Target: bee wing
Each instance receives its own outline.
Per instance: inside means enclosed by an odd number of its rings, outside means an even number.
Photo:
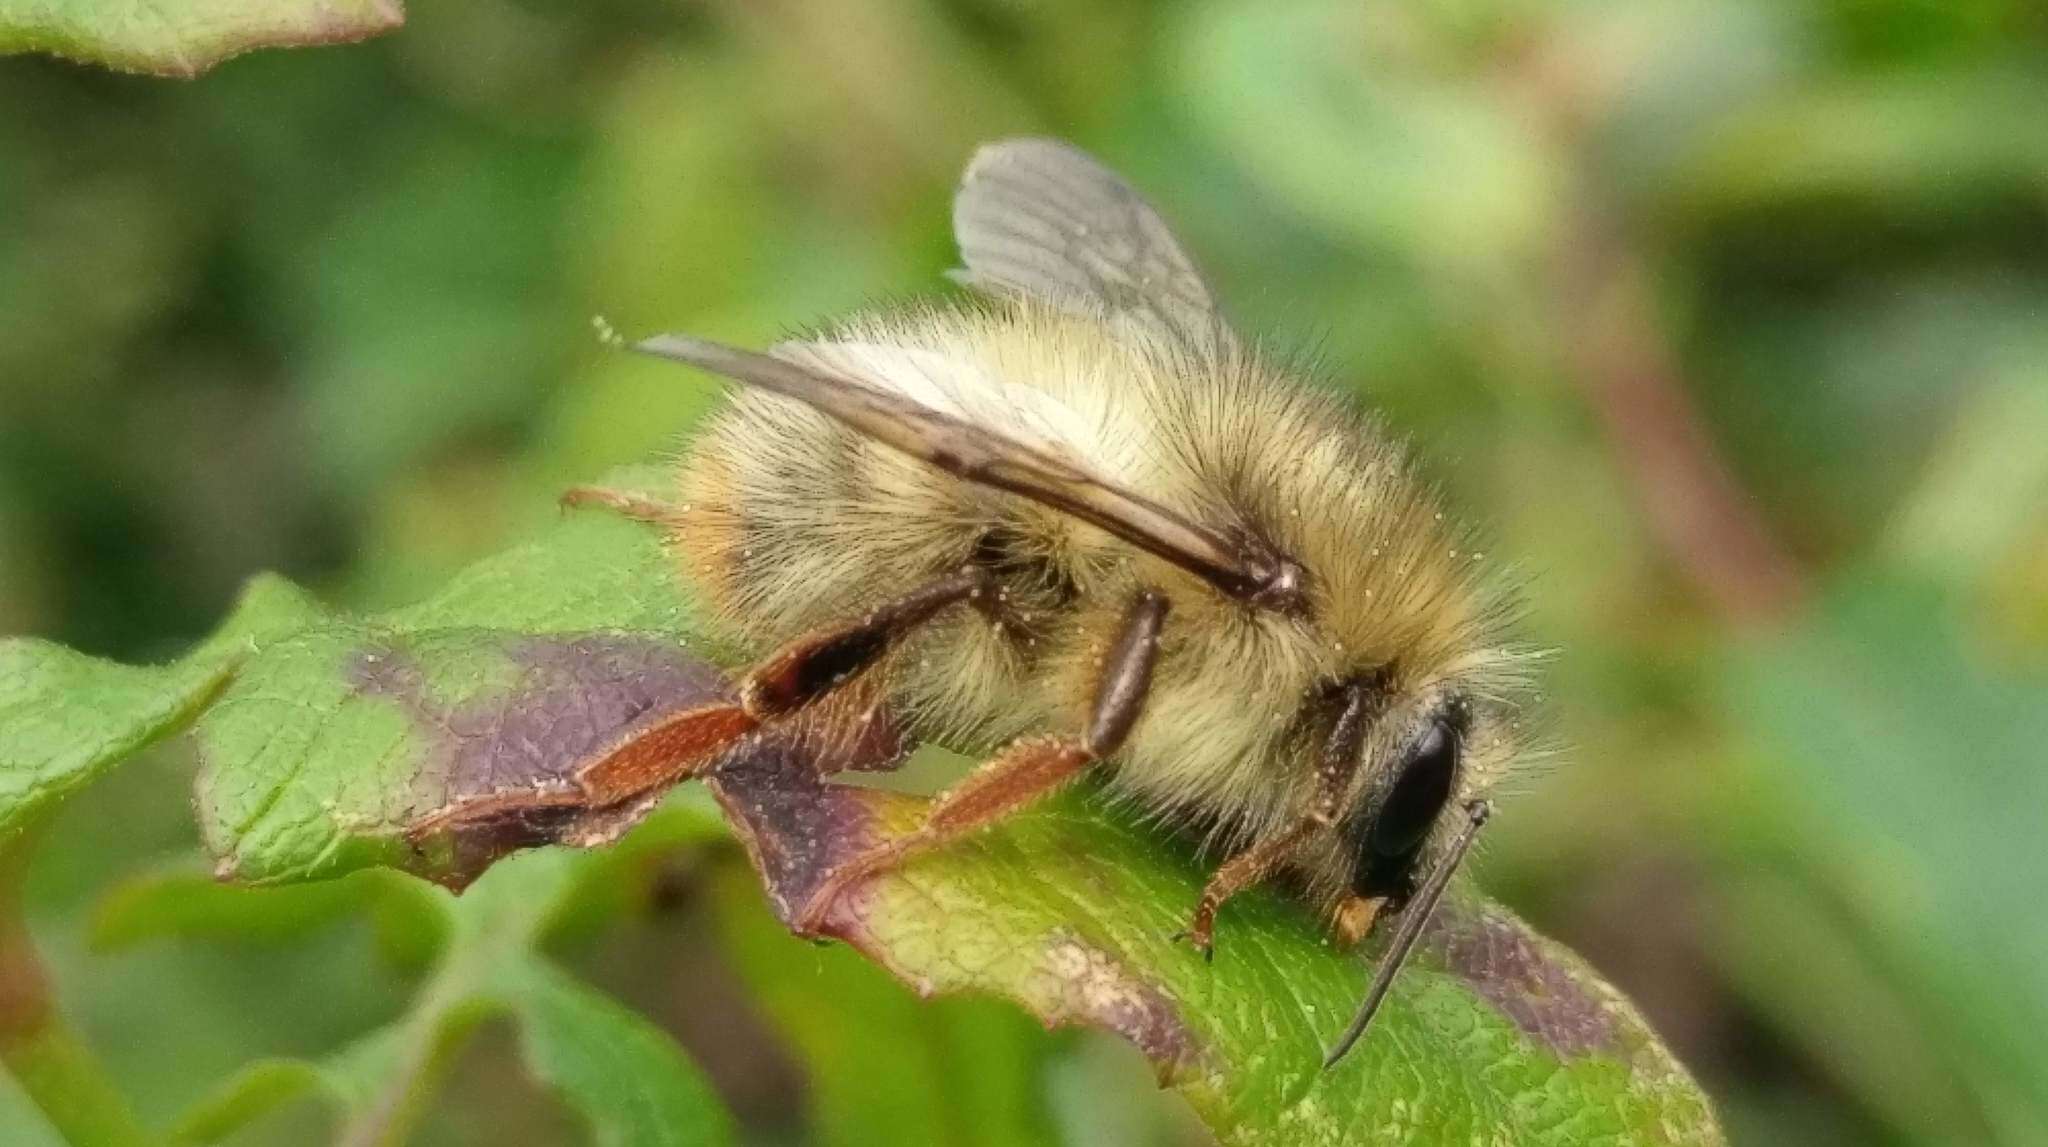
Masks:
[[[1207,357],[1221,357],[1236,341],[1196,266],[1162,218],[1133,188],[1090,156],[1066,144],[1048,139],[1018,138],[985,145],[971,160],[954,201],[953,226],[965,267],[952,275],[958,281],[988,294],[1027,294],[1069,310],[1126,321]]]
[[[1184,568],[1234,596],[1251,597],[1272,582],[1271,557],[1254,547],[1237,545],[1160,504],[1100,476],[1050,438],[1033,434],[1028,439],[940,407],[939,399],[913,397],[901,378],[878,376],[871,346],[822,343],[790,344],[773,357],[683,335],[666,334],[634,344],[635,351],[685,363],[806,404],[865,435],[967,481],[1015,494],[1066,512]]]

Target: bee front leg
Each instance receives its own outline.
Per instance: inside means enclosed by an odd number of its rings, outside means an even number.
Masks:
[[[1190,927],[1174,938],[1189,940],[1206,960],[1213,957],[1213,929],[1216,914],[1227,900],[1275,875],[1307,838],[1336,824],[1357,769],[1371,702],[1369,689],[1355,683],[1342,693],[1333,725],[1321,749],[1315,787],[1308,811],[1290,826],[1268,836],[1226,861],[1213,875],[1201,892]],[[1362,927],[1370,928],[1369,916]]]
[[[1367,897],[1353,893],[1345,896],[1338,905],[1333,916],[1333,931],[1340,946],[1348,949],[1356,946],[1368,936],[1380,916],[1388,910],[1389,900],[1385,896]]]
[[[1146,590],[1131,603],[1097,685],[1087,728],[1081,737],[1035,737],[1016,740],[935,801],[919,828],[875,846],[835,867],[812,895],[794,925],[800,934],[818,934],[841,895],[848,889],[892,867],[915,853],[930,850],[987,826],[1055,792],[1087,768],[1120,748],[1141,712],[1149,688],[1167,602],[1161,594]]]
[[[1315,826],[1313,820],[1304,820],[1286,831],[1269,836],[1229,859],[1213,874],[1202,890],[1190,926],[1173,938],[1189,940],[1206,961],[1213,958],[1213,933],[1215,917],[1222,905],[1237,894],[1255,886],[1274,874]]]

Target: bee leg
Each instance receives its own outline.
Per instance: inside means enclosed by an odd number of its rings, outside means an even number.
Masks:
[[[656,525],[671,526],[676,524],[680,508],[635,492],[595,486],[576,486],[564,491],[558,498],[559,505],[564,509],[596,507],[608,510],[634,520]]]
[[[1344,896],[1334,913],[1333,928],[1339,945],[1345,948],[1355,947],[1370,933],[1380,915],[1388,909],[1388,897],[1366,897],[1354,893]]]
[[[847,889],[898,864],[911,854],[929,850],[986,826],[1058,790],[1096,760],[1078,742],[1063,738],[1037,738],[1013,743],[935,801],[925,821],[917,829],[868,849],[834,867],[812,894],[795,924],[798,934],[817,935],[836,902]]]
[[[1221,906],[1232,897],[1272,876],[1307,837],[1336,825],[1356,771],[1371,700],[1368,689],[1355,684],[1343,693],[1330,731],[1321,749],[1312,805],[1306,815],[1285,830],[1272,834],[1225,862],[1203,888],[1190,927],[1175,938],[1190,940],[1206,960],[1212,957],[1214,918]]]
[[[800,638],[755,665],[742,679],[738,690],[741,706],[763,721],[790,714],[828,695],[875,664],[901,640],[944,609],[965,602],[979,602],[993,593],[993,580],[986,571],[972,567],[934,581],[873,609],[857,620]]]
[[[569,773],[570,787],[492,794],[460,801],[409,824],[406,835],[416,842],[443,829],[503,825],[535,811],[608,808],[691,778],[716,762],[735,742],[765,725],[791,715],[828,696],[875,664],[903,637],[947,607],[984,596],[991,586],[987,572],[971,569],[929,583],[852,621],[799,638],[755,665],[739,681],[736,700],[681,710],[595,751]]]
[[[1161,595],[1147,590],[1132,602],[1098,683],[1086,732],[1080,737],[1035,737],[1016,740],[935,800],[919,828],[877,845],[835,867],[813,893],[795,924],[799,934],[817,934],[839,897],[849,888],[890,868],[914,853],[930,850],[985,827],[1053,793],[1090,766],[1119,749],[1143,709],[1168,601]]]
[[[1189,927],[1173,938],[1189,940],[1205,960],[1213,958],[1213,932],[1215,916],[1222,905],[1236,895],[1262,882],[1274,873],[1315,826],[1313,820],[1304,820],[1289,830],[1270,836],[1230,858],[1212,876],[1203,889]]]
[[[485,831],[524,824],[536,815],[566,817],[578,812],[611,808],[687,778],[712,762],[734,742],[761,724],[737,704],[715,704],[678,711],[647,727],[637,729],[592,753],[568,773],[569,786],[495,793],[464,799],[408,823],[405,835],[415,844],[445,831]]]

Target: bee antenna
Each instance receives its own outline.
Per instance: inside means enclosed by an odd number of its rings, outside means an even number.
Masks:
[[[1325,1070],[1332,1067],[1348,1053],[1364,1034],[1413,948],[1456,871],[1467,855],[1480,829],[1491,815],[1491,804],[1485,800],[1476,800],[1466,805],[1467,821],[1453,842],[1449,854],[1431,873],[1412,901],[1401,914],[1399,925],[1376,970],[1375,976],[1354,1018],[1322,1062]]]

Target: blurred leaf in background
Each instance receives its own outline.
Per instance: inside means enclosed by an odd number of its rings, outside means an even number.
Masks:
[[[234,55],[259,48],[320,45],[356,41],[399,26],[404,16],[398,0],[268,0],[254,4],[200,0],[167,8],[121,3],[116,0],[9,0],[0,6],[0,53],[39,51],[125,70],[189,78]]]
[[[400,32],[354,47],[248,55],[191,84],[167,85],[26,57],[0,63],[0,627],[131,661],[161,660],[213,626],[251,571],[272,567],[358,610],[408,603],[550,516],[560,487],[671,447],[716,394],[683,376],[597,348],[588,320],[757,341],[865,301],[937,289],[951,181],[975,141],[1025,130],[1067,135],[1129,173],[1180,224],[1245,327],[1320,354],[1328,375],[1383,409],[1532,582],[1529,638],[1559,650],[1547,688],[1562,753],[1498,818],[1482,881],[1629,991],[1718,1101],[1736,1142],[2036,1143],[2047,1120],[2032,891],[2048,874],[2036,813],[2047,613],[2048,16],[2030,0],[1794,0],[1080,3],[1069,0],[821,0],[809,3],[494,0],[424,6]],[[409,991],[345,918],[280,945],[90,947],[94,902],[135,872],[194,859],[189,751],[174,744],[76,795],[40,835],[23,907],[58,995],[146,1125],[159,1128],[234,1066],[262,1056],[312,1056],[404,1013]],[[696,1052],[752,1142],[869,1142],[829,1041],[853,1013],[913,1053],[887,1091],[907,1119],[947,1120],[944,1066],[964,1047],[995,1047],[1049,1102],[1054,1136],[1079,1143],[1146,1080],[1129,1053],[1023,1031],[999,1005],[938,1013],[822,952],[816,1017],[753,939],[726,876],[642,880],[564,958]],[[425,1141],[555,1142],[576,1124],[536,1095],[514,1055],[459,1059]],[[1684,546],[1701,521],[1684,456],[1718,465],[1735,510],[1789,572],[1744,613],[1713,588],[1753,586],[1759,567]],[[1186,1142],[1185,1117],[1147,1107],[1127,1141]],[[0,1088],[0,1139],[43,1135]],[[288,1121],[250,1128],[248,1141],[300,1142]]]

